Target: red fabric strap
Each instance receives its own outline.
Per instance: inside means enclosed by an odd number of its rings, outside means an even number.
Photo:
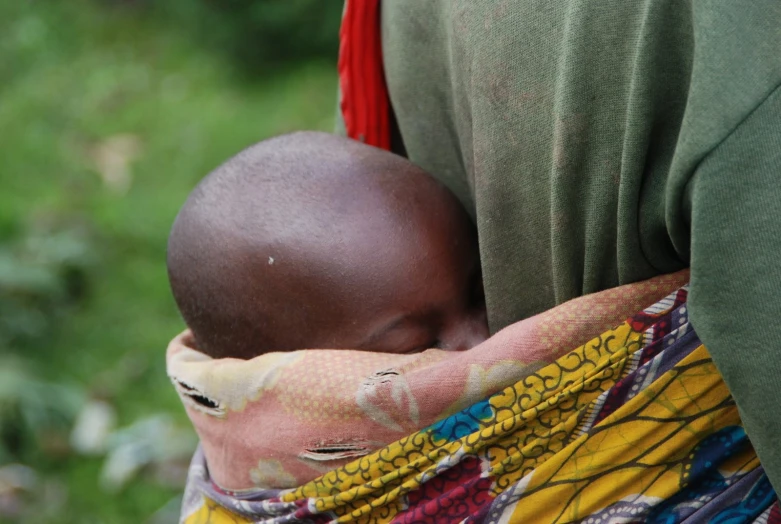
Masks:
[[[390,104],[383,69],[380,24],[380,0],[347,0],[340,33],[340,46],[338,68],[341,95],[340,108],[347,132],[349,137],[386,150],[390,150]]]

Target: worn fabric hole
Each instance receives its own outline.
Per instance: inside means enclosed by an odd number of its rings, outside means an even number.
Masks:
[[[207,408],[216,409],[220,406],[216,402],[204,396],[192,393],[192,394],[188,393],[187,396],[195,402]]]
[[[362,449],[363,448],[359,448],[346,446],[344,447],[327,447],[323,448],[309,449],[305,450],[306,452],[313,453],[341,453],[355,451]]]
[[[299,456],[300,458],[323,462],[355,458],[367,455],[372,451],[367,445],[355,444],[336,443],[331,445],[326,444],[315,446],[311,446],[304,450]]]
[[[221,417],[225,415],[226,410],[219,402],[205,395],[199,390],[182,381],[172,377],[172,380],[180,396],[185,404],[203,413],[214,416]]]

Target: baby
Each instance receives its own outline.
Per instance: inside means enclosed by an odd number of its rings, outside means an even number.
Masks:
[[[410,354],[430,348],[459,351],[481,343],[488,335],[475,227],[457,199],[443,186],[406,159],[355,141],[320,132],[298,132],[263,141],[239,153],[206,177],[190,195],[176,219],[168,241],[168,271],[174,298],[199,350],[214,358],[231,357],[249,359],[267,352],[322,348]]]

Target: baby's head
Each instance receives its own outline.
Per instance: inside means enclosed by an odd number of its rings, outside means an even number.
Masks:
[[[199,349],[213,357],[251,358],[266,352],[319,348],[411,353],[435,346],[447,350],[466,350],[485,339],[487,331],[476,235],[473,225],[457,199],[442,185],[405,159],[359,142],[323,133],[301,132],[266,140],[243,151],[209,174],[190,195],[173,225],[168,244],[168,271],[174,297]]]

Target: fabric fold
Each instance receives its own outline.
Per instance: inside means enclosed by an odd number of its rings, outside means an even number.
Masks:
[[[291,489],[223,490],[215,480],[206,444],[193,459],[181,521],[185,522],[620,522],[778,522],[781,515],[775,495],[743,430],[736,406],[688,318],[687,287],[682,286],[606,330],[599,331],[550,363],[520,373],[514,383],[371,453]],[[643,286],[669,287],[686,274],[668,277],[663,286],[656,280],[630,286],[612,298],[618,303]],[[442,365],[457,368],[445,357],[428,361],[427,367],[411,358],[407,369],[425,369],[428,374]],[[553,328],[542,329],[538,320],[506,336],[515,340],[534,324],[536,336]],[[560,323],[569,318],[556,308],[548,313]]]
[[[291,488],[372,452],[487,398],[491,394],[528,376],[604,330],[616,325],[643,306],[656,301],[685,282],[688,275],[684,272],[576,299],[550,311],[510,326],[479,346],[463,353],[432,349],[412,356],[340,350],[306,350],[283,353],[268,353],[251,360],[227,359],[214,360],[198,351],[188,331],[171,341],[167,355],[167,371],[200,437],[212,480],[224,489]]]

